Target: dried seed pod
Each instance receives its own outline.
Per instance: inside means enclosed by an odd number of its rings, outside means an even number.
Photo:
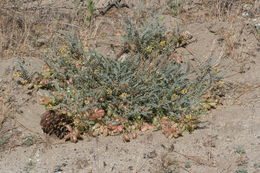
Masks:
[[[43,114],[42,115],[41,119],[40,124],[42,127],[43,132],[49,135],[53,135],[53,134],[57,136],[57,137],[61,139],[67,134],[70,132],[68,128],[65,126],[72,123],[72,120],[63,114],[60,114],[55,111],[51,110],[47,111]]]
[[[81,138],[80,133],[78,129],[73,129],[70,125],[66,125],[66,127],[69,132],[68,134],[64,136],[65,141],[66,140],[69,140],[74,143],[75,143],[79,140],[77,139],[82,139],[82,136]]]

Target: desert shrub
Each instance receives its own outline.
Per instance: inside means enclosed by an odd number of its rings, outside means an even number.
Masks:
[[[45,55],[46,67],[42,74],[42,78],[39,86],[49,91],[49,94],[44,96],[41,101],[49,110],[57,110],[71,117],[76,121],[75,126],[85,127],[82,129],[92,129],[97,124],[123,124],[124,128],[128,125],[139,122],[153,123],[159,117],[168,117],[175,120],[190,115],[197,115],[201,113],[201,96],[206,93],[219,78],[215,70],[211,69],[210,62],[205,62],[205,64],[190,72],[186,72],[186,63],[180,64],[173,60],[162,61],[159,65],[150,67],[150,64],[145,64],[143,60],[134,57],[121,61],[103,56],[93,51],[87,52],[83,49],[78,38],[73,34],[70,33],[62,47],[53,46],[49,53]]]

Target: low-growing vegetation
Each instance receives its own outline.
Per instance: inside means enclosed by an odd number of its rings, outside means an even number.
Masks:
[[[191,131],[195,129],[198,121],[197,116],[214,107],[218,101],[216,97],[217,83],[221,77],[219,72],[211,66],[210,60],[190,70],[190,62],[182,62],[174,57],[174,52],[177,47],[185,46],[192,37],[188,34],[166,29],[162,20],[163,16],[149,13],[144,10],[143,15],[147,16],[135,21],[129,17],[125,17],[124,53],[128,52],[128,57],[124,59],[117,57],[113,58],[104,56],[92,50],[85,49],[75,31],[60,31],[60,38],[51,43],[42,56],[46,63],[41,74],[30,74],[19,62],[16,76],[21,78],[21,84],[30,86],[27,88],[40,88],[47,91],[40,99],[40,103],[46,106],[48,112],[42,118],[41,124],[44,132],[50,134],[76,142],[82,132],[87,132],[93,136],[102,135],[112,135],[126,133],[123,137],[124,141],[128,141],[132,138],[136,138],[136,131],[157,130],[161,129],[167,137],[179,137],[184,130]],[[86,1],[91,14],[94,10],[93,1]]]
[[[168,137],[178,137],[186,130],[191,131],[196,128],[197,116],[211,108],[215,101],[209,91],[220,80],[220,76],[216,69],[213,69],[209,60],[195,69],[189,69],[189,62],[182,63],[171,57],[176,47],[181,46],[187,43],[182,34],[171,31],[167,31],[164,27],[163,23],[160,23],[158,17],[154,16],[142,21],[135,23],[127,18],[125,27],[126,31],[124,44],[126,49],[130,51],[131,56],[123,60],[116,58],[109,58],[99,54],[97,52],[84,49],[76,32],[61,32],[61,39],[51,45],[43,56],[46,64],[41,75],[37,75],[37,79],[33,81],[34,75],[30,74],[19,62],[17,75],[21,78],[22,84],[29,84],[31,89],[33,87],[31,83],[35,84],[36,88],[41,88],[48,91],[48,94],[43,95],[40,101],[51,112],[47,113],[41,122],[45,133],[54,134],[59,137],[69,139],[74,142],[80,137],[79,132],[89,132],[92,136],[101,135],[113,135],[121,133],[131,133],[131,135],[123,135],[124,141],[128,141],[132,138],[136,138],[134,131],[139,130],[144,131],[152,129],[155,130],[162,129],[163,133]]]
[[[79,130],[91,132],[92,135],[112,135],[124,132],[132,132],[135,130],[162,129],[168,137],[177,137],[185,130],[191,130],[195,128],[196,115],[206,112],[201,103],[203,102],[202,97],[220,78],[216,70],[212,69],[209,61],[193,70],[187,71],[187,63],[178,63],[173,59],[169,59],[163,56],[153,57],[148,54],[144,53],[143,45],[147,46],[159,44],[163,40],[152,40],[159,34],[148,32],[145,38],[136,37],[135,41],[139,42],[140,47],[136,47],[137,55],[140,51],[142,56],[133,56],[123,61],[110,58],[100,55],[93,51],[85,51],[76,35],[71,33],[67,34],[65,41],[62,46],[58,47],[53,46],[49,53],[45,56],[46,65],[43,72],[39,87],[49,91],[49,94],[42,97],[41,103],[45,105],[48,110],[54,110],[71,118],[73,122],[69,128],[74,127]],[[145,60],[148,58],[156,58],[159,63],[155,64]]]
[[[147,60],[151,61],[155,59],[160,59],[161,60],[166,57],[170,57],[173,53],[177,47],[186,46],[192,37],[188,32],[179,32],[178,29],[180,28],[175,28],[175,30],[167,30],[164,25],[163,18],[165,18],[161,15],[155,14],[155,12],[150,12],[145,10],[142,12],[140,12],[140,16],[145,16],[144,19],[135,19],[127,17],[124,25],[125,31],[124,41],[125,51],[131,51],[132,55],[143,60]]]
[[[172,11],[174,15],[178,15],[181,11],[182,9],[182,5],[188,0],[168,0],[167,3],[167,4]]]

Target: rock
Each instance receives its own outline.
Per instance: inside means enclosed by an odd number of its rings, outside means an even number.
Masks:
[[[253,17],[255,15],[253,13],[249,11],[250,12],[243,12],[241,16],[245,18],[249,17]]]
[[[146,158],[153,158],[157,157],[157,154],[155,150],[151,152],[145,153],[143,157]]]
[[[258,23],[254,25],[256,29],[256,30],[260,30],[260,23]]]

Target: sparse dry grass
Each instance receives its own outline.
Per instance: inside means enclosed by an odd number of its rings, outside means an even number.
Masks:
[[[212,19],[216,19],[223,21],[233,21],[238,19],[238,17],[244,17],[248,18],[253,17],[258,15],[260,7],[260,4],[258,0],[210,0],[212,1],[204,0],[200,0],[197,4],[203,11],[204,17],[206,17]]]
[[[24,55],[30,56],[39,55],[39,50],[44,47],[44,45],[48,44],[48,40],[52,40],[54,36],[58,29],[66,29],[71,21],[74,14],[70,8],[60,7],[54,4],[42,4],[42,0],[35,1],[35,3],[22,2],[18,0],[11,1],[3,0],[0,5],[0,53],[1,57],[6,57]]]
[[[4,91],[4,88],[0,87],[1,92],[3,92],[0,95],[0,151],[4,150],[9,144],[9,142],[13,135],[15,135],[16,134],[7,133],[14,129],[14,126],[13,126],[9,124],[10,116],[13,112],[12,105],[10,98],[10,94],[9,93]],[[6,125],[7,124],[9,125]]]

